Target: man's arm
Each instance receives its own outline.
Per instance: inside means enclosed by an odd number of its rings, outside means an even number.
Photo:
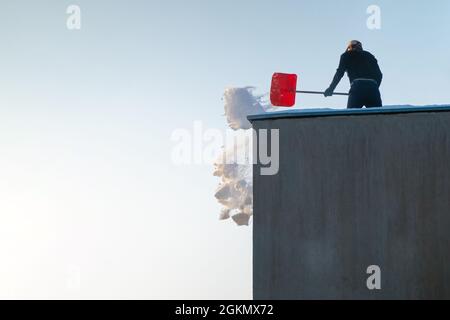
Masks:
[[[346,65],[344,57],[344,55],[341,55],[339,65],[335,74],[332,82],[329,87],[325,92],[325,96],[331,96],[337,86],[344,75],[346,71]]]
[[[374,57],[376,78],[375,80],[377,81],[378,85],[379,86],[380,86],[383,78],[383,75],[379,66],[377,59]]]

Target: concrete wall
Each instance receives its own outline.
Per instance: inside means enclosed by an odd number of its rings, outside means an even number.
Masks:
[[[358,114],[344,114],[313,117],[291,116],[287,118],[268,117],[251,120],[255,129],[268,128],[280,128],[280,170],[278,176],[259,176],[259,165],[254,166],[254,299],[450,299],[450,111],[441,112]],[[381,267],[381,290],[369,290],[366,285],[366,268],[372,264]]]

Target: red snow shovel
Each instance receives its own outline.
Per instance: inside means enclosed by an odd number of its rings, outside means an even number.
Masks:
[[[270,95],[270,99],[273,106],[291,107],[295,105],[296,93],[315,94],[324,94],[324,92],[314,91],[297,91],[297,75],[295,74],[274,73],[272,79]],[[333,95],[343,95],[348,96],[348,93],[333,93]]]

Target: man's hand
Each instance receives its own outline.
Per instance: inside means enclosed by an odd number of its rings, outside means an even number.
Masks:
[[[331,88],[329,88],[325,90],[324,95],[326,97],[332,96],[333,95],[333,91],[335,91]]]

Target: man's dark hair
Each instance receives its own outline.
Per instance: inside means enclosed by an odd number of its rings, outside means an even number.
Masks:
[[[347,47],[347,51],[362,51],[363,49],[363,47],[361,42],[357,40],[353,40],[351,41],[350,41]]]

